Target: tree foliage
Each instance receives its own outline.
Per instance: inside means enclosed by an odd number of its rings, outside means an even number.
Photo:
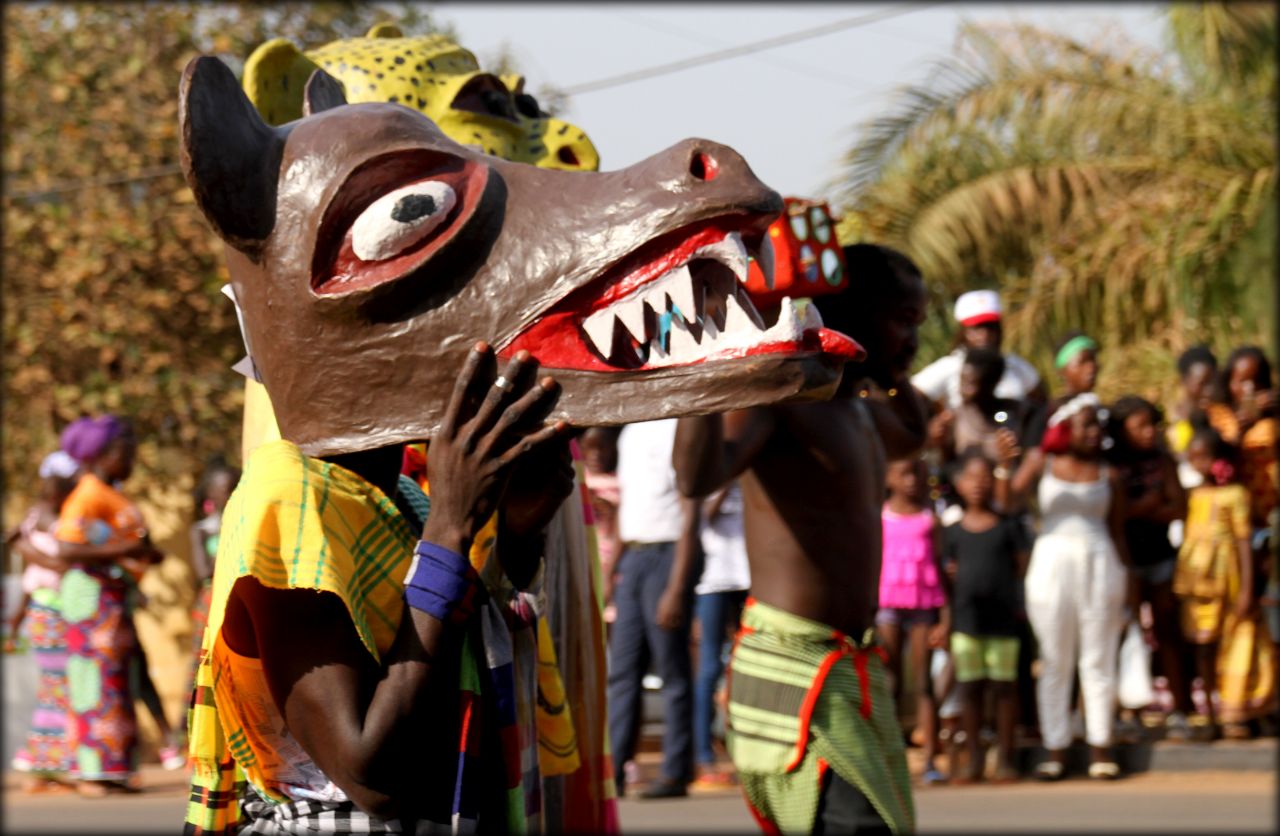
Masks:
[[[1155,56],[1121,44],[1084,44],[1058,33],[1023,25],[964,25],[954,55],[938,62],[924,82],[904,89],[893,110],[869,123],[848,155],[841,185],[848,207],[862,220],[867,238],[900,247],[915,259],[937,291],[929,347],[940,352],[950,299],[967,288],[996,285],[1005,296],[1008,347],[1032,357],[1045,369],[1055,335],[1078,326],[1096,335],[1104,345],[1103,395],[1134,391],[1161,398],[1173,382],[1171,355],[1200,340],[1224,349],[1246,340],[1264,341],[1274,329],[1273,279],[1275,168],[1275,7],[1269,4],[1173,4],[1166,15],[1170,51]]]
[[[236,458],[243,382],[229,367],[243,352],[232,305],[218,292],[227,279],[220,245],[194,205],[178,168],[177,85],[182,69],[196,53],[218,54],[237,70],[252,49],[269,38],[282,36],[304,45],[363,34],[374,22],[391,18],[411,32],[431,31],[431,19],[419,12],[331,2],[263,5],[184,3],[5,4],[4,213],[4,427],[3,474],[9,499],[28,494],[40,456],[55,448],[61,427],[82,414],[110,410],[133,418],[142,441],[134,493],[164,492],[178,484],[189,490],[205,460],[216,453]]]

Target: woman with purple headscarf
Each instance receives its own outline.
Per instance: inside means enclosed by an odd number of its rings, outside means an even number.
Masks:
[[[61,607],[67,627],[67,678],[69,707],[74,717],[68,734],[81,793],[92,797],[127,788],[135,769],[137,731],[130,668],[137,642],[130,613],[128,573],[140,575],[148,563],[157,561],[160,555],[151,544],[138,509],[113,486],[131,474],[137,445],[129,425],[113,415],[74,421],[62,434],[62,449],[82,464],[84,474],[63,505],[56,530],[60,556],[69,563],[61,585]]]

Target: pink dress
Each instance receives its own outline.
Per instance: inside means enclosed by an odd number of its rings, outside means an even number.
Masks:
[[[933,530],[936,523],[933,513],[926,509],[917,514],[903,515],[894,513],[886,507],[882,509],[883,549],[879,593],[880,608],[907,609],[932,609],[941,607],[945,601],[934,552]]]

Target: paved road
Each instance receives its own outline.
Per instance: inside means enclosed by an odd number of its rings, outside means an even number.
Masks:
[[[29,652],[20,654],[0,654],[0,673],[3,679],[3,738],[0,750],[0,764],[8,765],[17,749],[23,742],[29,726],[38,679],[38,673],[32,656]],[[20,588],[10,582],[11,576],[5,574],[3,592],[7,613],[9,604],[16,604],[14,593],[20,593]]]
[[[1274,774],[1253,772],[1185,772],[1144,774],[1108,785],[1075,779],[1054,785],[1027,783],[1004,787],[927,788],[916,793],[920,832],[1219,832],[1264,833],[1276,831],[1276,782]],[[150,769],[147,774],[148,791],[138,795],[90,801],[73,796],[21,797],[12,792],[12,778],[5,779],[4,833],[60,833],[175,834],[185,800],[180,777]],[[676,800],[644,802],[625,798],[620,806],[624,833],[727,832],[758,833],[737,793],[717,793]]]

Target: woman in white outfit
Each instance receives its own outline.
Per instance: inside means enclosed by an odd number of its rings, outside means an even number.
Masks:
[[[1073,673],[1078,665],[1087,741],[1091,751],[1090,778],[1115,779],[1120,772],[1111,755],[1113,715],[1116,701],[1118,644],[1134,591],[1122,529],[1124,493],[1118,486],[1118,476],[1101,459],[1102,430],[1097,396],[1087,392],[1067,401],[1050,417],[1041,447],[1030,450],[1014,475],[1008,469],[1019,453],[1011,433],[1000,439],[1001,466],[996,469],[997,498],[1009,511],[1021,503],[1033,488],[1037,488],[1041,528],[1032,553],[1025,582],[1025,607],[1038,644],[1041,668],[1037,684],[1037,701],[1042,738],[1049,758],[1037,767],[1036,776],[1047,781],[1064,777],[1066,752],[1071,741],[1070,704]]]

